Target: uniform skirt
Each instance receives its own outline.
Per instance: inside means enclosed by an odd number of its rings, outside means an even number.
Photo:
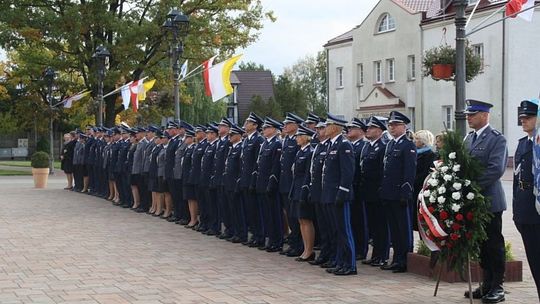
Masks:
[[[182,186],[183,194],[183,199],[186,200],[197,200],[197,197],[194,185],[190,185],[186,184]]]
[[[297,214],[299,219],[312,220],[316,219],[315,218],[315,208],[314,204],[308,201],[306,202],[295,201],[298,205],[297,204],[298,209]]]
[[[72,160],[64,159],[63,159],[61,163],[61,169],[65,172],[63,173],[69,174],[73,173],[73,165]]]
[[[131,174],[130,181],[130,185],[135,186],[139,185],[140,179],[142,177],[138,174]]]
[[[149,177],[148,182],[148,189],[152,192],[159,192],[159,188],[158,177]]]
[[[158,177],[158,191],[156,192],[162,193],[169,192],[167,181],[163,178],[165,177]]]

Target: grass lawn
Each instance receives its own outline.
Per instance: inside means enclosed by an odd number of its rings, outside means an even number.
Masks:
[[[0,169],[0,176],[20,176],[24,175],[28,176],[29,175],[33,175],[31,174],[33,173],[24,171],[16,170],[4,170]]]
[[[7,160],[3,161],[0,161],[0,165],[6,166],[23,167],[31,167],[30,164],[32,162],[28,161],[18,161]],[[60,164],[59,160],[54,162],[54,166],[56,169],[60,169],[61,164]]]

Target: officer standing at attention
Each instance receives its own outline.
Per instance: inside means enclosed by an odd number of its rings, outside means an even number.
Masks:
[[[368,252],[369,234],[365,206],[364,193],[360,192],[358,186],[360,179],[360,172],[359,168],[361,152],[367,142],[364,139],[367,128],[366,124],[360,119],[355,117],[348,125],[347,132],[347,138],[352,144],[355,157],[355,177],[353,182],[354,194],[354,199],[351,208],[351,224],[355,243],[356,255],[356,260],[364,260]]]
[[[523,131],[528,135],[520,139],[514,158],[515,163],[514,167],[513,194],[513,219],[518,230],[521,234],[530,268],[537,288],[537,292],[540,300],[540,245],[538,242],[540,239],[540,204],[537,200],[533,192],[534,182],[534,177],[532,172],[533,162],[533,152],[534,134],[537,118],[538,104],[528,100],[523,100],[518,108],[519,118],[521,122]]]
[[[208,144],[206,137],[206,127],[202,125],[197,125],[195,128],[195,135],[197,143],[192,154],[191,160],[192,158],[191,168],[188,180],[188,185],[192,186],[194,190],[196,199],[196,203],[194,203],[198,206],[199,214],[199,223],[193,228],[197,231],[202,232],[208,230],[208,220],[205,216],[204,203],[202,202],[204,199],[204,188],[200,185],[201,169],[201,161],[205,151]]]
[[[147,212],[149,211],[152,200],[152,191],[150,187],[150,183],[149,172],[151,161],[152,151],[156,145],[156,132],[161,131],[156,126],[150,125],[147,129],[146,135],[145,137],[147,141],[146,147],[144,148],[143,155],[143,162],[141,174],[142,176],[142,182],[145,186],[140,188],[141,204],[140,208],[136,210],[138,213]]]
[[[182,188],[178,186],[178,181],[174,177],[174,168],[176,163],[176,159],[175,157],[178,146],[182,144],[183,135],[185,130],[182,127],[180,121],[170,121],[167,133],[168,132],[171,137],[167,146],[166,153],[164,178],[167,184],[168,192],[165,192],[165,202],[167,206],[167,209],[173,210],[173,214],[167,217],[167,222],[174,222],[178,220],[176,216],[177,212],[173,209],[179,205],[182,198]]]
[[[278,132],[282,127],[281,123],[267,116],[262,127],[265,140],[261,147],[257,163],[256,190],[258,202],[262,210],[262,217],[261,226],[258,235],[263,237],[259,237],[258,241],[260,250],[265,250],[269,252],[277,252],[281,250],[283,240],[282,209],[279,200],[278,192],[279,184],[280,159],[282,148],[282,144]],[[268,243],[265,245],[265,236],[268,237]]]
[[[146,186],[143,182],[142,171],[144,163],[144,151],[148,143],[148,141],[145,136],[146,130],[142,127],[140,127],[136,129],[137,131],[136,135],[138,142],[134,154],[133,164],[132,169],[132,176],[135,180],[137,191],[134,191],[134,204],[132,208],[135,211],[141,207],[141,198],[146,191]]]
[[[387,139],[382,135],[386,128],[385,122],[373,115],[367,123],[366,137],[369,141],[362,149],[360,157],[360,165],[355,169],[360,171],[358,187],[358,192],[362,194],[362,198],[365,204],[367,221],[373,241],[373,247],[371,259],[362,261],[362,264],[378,267],[386,265],[389,254],[389,245],[388,223],[385,210],[381,206],[380,191],[384,170],[384,165],[383,161],[387,143]]]
[[[500,178],[504,175],[508,154],[505,137],[498,131],[489,126],[489,112],[492,105],[485,102],[468,99],[465,113],[469,127],[473,129],[465,138],[465,145],[468,149],[471,156],[478,160],[484,167],[483,173],[477,180],[483,196],[489,199],[491,205],[490,210],[493,216],[485,228],[487,235],[487,240],[480,246],[480,265],[483,271],[483,284],[473,292],[473,298],[481,298],[483,303],[497,303],[505,300],[503,285],[505,266],[505,244],[502,232],[502,214],[506,207],[505,195]],[[465,297],[470,296],[467,290]]]
[[[229,133],[232,123],[224,116],[218,125],[218,139],[214,162],[213,175],[211,182],[211,186],[216,192],[217,215],[218,229],[218,238],[223,239],[232,238],[232,233],[229,209],[227,207],[227,203],[226,194],[223,187],[224,185],[223,175],[225,167],[225,162],[230,148]],[[225,226],[223,233],[221,230],[221,222]]]
[[[410,122],[409,118],[403,114],[397,111],[391,111],[388,122],[388,128],[390,135],[394,138],[387,145],[384,158],[384,171],[381,189],[381,196],[388,220],[394,253],[392,264],[380,267],[384,270],[391,270],[395,273],[407,272],[407,256],[412,235],[412,225],[410,221],[409,210],[408,205],[412,199],[416,168],[416,145],[406,136],[407,126]]]
[[[178,188],[170,191],[177,191],[177,198],[173,200],[174,205],[173,210],[174,214],[171,220],[180,225],[185,225],[189,223],[190,215],[189,216],[188,204],[186,199],[184,199],[183,189],[182,174],[182,160],[188,145],[185,141],[186,135],[187,130],[193,128],[191,125],[183,121],[179,121],[179,143],[174,154],[173,183],[173,188]]]
[[[341,132],[348,122],[329,113],[326,123],[326,134],[330,140],[330,142],[323,170],[322,191],[322,195],[321,202],[329,205],[329,209],[333,209],[335,233],[332,237],[336,238],[336,267],[326,269],[327,272],[337,275],[357,275],[354,243],[351,226],[350,204],[353,199],[353,185],[355,159],[352,145]]]
[[[244,128],[246,133],[246,137],[242,143],[241,164],[241,172],[239,184],[240,191],[243,199],[244,207],[246,218],[240,220],[246,221],[250,232],[252,233],[252,239],[241,244],[258,248],[258,244],[263,236],[257,234],[261,232],[261,217],[258,207],[257,198],[255,193],[256,165],[260,147],[264,141],[263,137],[259,134],[257,129],[262,125],[263,120],[251,111],[244,124]]]
[[[203,191],[204,195],[204,199],[199,202],[202,217],[206,219],[207,226],[208,230],[201,232],[207,235],[217,235],[219,230],[218,223],[218,217],[216,195],[216,189],[211,187],[211,180],[213,175],[214,161],[214,157],[216,152],[218,141],[218,127],[212,124],[208,124],[206,131],[206,137],[208,142],[201,160],[201,173],[199,183],[199,185]]]
[[[287,241],[289,246],[287,251],[283,251],[284,254],[290,257],[297,257],[301,255],[304,250],[297,213],[291,210],[291,201],[289,198],[289,194],[293,180],[293,176],[292,169],[299,147],[296,141],[296,133],[300,124],[303,123],[303,119],[292,113],[286,113],[286,115],[282,132],[285,136],[283,139],[280,161],[279,191],[282,208],[287,216],[287,220],[290,231]]]
[[[308,128],[316,132],[316,127],[319,122],[322,121],[320,117],[312,113],[308,113],[308,115],[305,121],[304,120],[304,125]],[[311,144],[313,148],[319,143],[318,134],[316,133],[315,134],[311,140]]]

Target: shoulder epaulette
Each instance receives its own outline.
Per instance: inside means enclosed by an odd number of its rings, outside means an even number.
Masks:
[[[492,133],[498,136],[502,135],[503,134],[499,131],[495,129],[492,129]]]

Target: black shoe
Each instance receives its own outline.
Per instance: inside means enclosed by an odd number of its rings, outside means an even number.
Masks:
[[[341,267],[335,267],[333,268],[327,268],[325,271],[328,273],[332,273],[332,274],[336,272],[341,270]]]
[[[378,260],[376,261],[371,263],[370,265],[373,267],[382,267],[387,265],[387,261],[382,260]]]
[[[284,249],[280,251],[279,254],[282,255],[286,255],[291,251],[288,249]]]
[[[247,246],[252,243],[251,242],[250,240],[246,240],[240,243],[243,245]]]
[[[328,268],[326,269],[334,268],[336,267],[335,263],[331,261],[328,261],[320,265],[321,268]]]
[[[217,232],[212,229],[208,229],[204,234],[208,235],[209,236],[213,236],[217,235]]]
[[[307,262],[314,261],[315,259],[315,253],[313,252],[310,256],[306,258],[298,257],[294,260],[296,261],[301,262]]]
[[[394,263],[390,265],[385,265],[380,267],[380,269],[385,270],[392,270],[392,271],[399,268],[400,266],[399,264],[395,263]]]
[[[403,273],[407,272],[407,267],[405,266],[401,266],[397,267],[398,268],[392,270],[393,273]]]
[[[124,208],[131,208],[131,205],[126,204],[122,204],[121,207]]]
[[[312,261],[308,261],[309,264],[311,265],[318,266],[316,265],[321,265],[327,262],[326,260],[317,258],[318,259],[316,259]]]
[[[145,210],[141,208],[139,208],[135,210],[135,212],[140,213],[146,212],[145,211]]]
[[[356,261],[365,260],[365,256],[359,254],[355,256],[355,259],[358,260]]]
[[[487,294],[482,297],[482,303],[497,303],[505,301],[505,292],[502,286],[500,286],[500,285],[496,287],[491,289]]]
[[[478,287],[472,291],[473,299],[481,299],[489,292],[489,288],[484,288],[484,286],[480,286],[482,287]],[[465,291],[464,296],[465,298],[469,298],[469,290]]]
[[[239,243],[244,243],[245,241],[238,237],[233,237],[231,240],[231,242],[236,244]]]
[[[344,267],[334,272],[333,271],[334,275],[344,276],[351,275],[357,275],[357,270],[350,268],[348,268]]]
[[[288,257],[299,257],[301,254],[301,252],[292,250],[290,251],[285,255]]]
[[[366,265],[371,265],[376,262],[378,262],[378,259],[365,259],[367,260],[363,260],[362,259],[361,264]]]
[[[267,248],[266,251],[270,253],[278,252],[282,250],[282,247],[276,246],[271,246]]]
[[[221,239],[228,239],[233,237],[233,236],[229,234],[225,234],[223,233],[221,234],[220,234],[218,238]]]
[[[263,250],[267,250],[269,247],[270,249],[270,247],[263,244],[259,246],[258,245],[257,249],[263,251]]]
[[[189,220],[185,219],[179,219],[178,221],[180,225],[187,225],[189,222]]]
[[[248,247],[252,248],[259,247],[262,245],[257,242],[254,241],[250,243],[249,242]]]
[[[166,221],[170,222],[174,222],[178,221],[178,218],[173,216],[170,217],[166,219],[168,220]]]

